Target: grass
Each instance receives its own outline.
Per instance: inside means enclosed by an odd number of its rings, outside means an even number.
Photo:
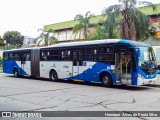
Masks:
[[[0,70],[2,70],[2,67],[0,65]]]

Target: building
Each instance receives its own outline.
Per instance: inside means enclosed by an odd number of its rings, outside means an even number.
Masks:
[[[79,34],[74,34],[72,30],[74,26],[78,23],[78,20],[71,20],[73,21],[69,21],[58,23],[48,25],[44,25],[44,30],[47,31],[51,29],[54,30],[53,36],[57,38],[59,41],[60,42],[66,42],[76,40],[80,40],[84,39],[84,36]],[[159,4],[155,4],[156,8],[156,10],[152,11],[154,10],[150,7],[149,6],[141,7],[138,9],[150,17],[151,19],[152,24],[154,24],[154,28],[156,25],[156,28],[160,29],[160,2]],[[101,15],[97,15],[99,16],[92,17],[90,22],[92,23],[90,24],[100,24],[107,18]],[[160,37],[160,33],[158,37],[159,39]],[[155,37],[157,37],[156,35]]]
[[[35,38],[32,38],[28,36],[24,36],[23,43],[23,45],[26,45],[35,44]]]
[[[78,24],[79,21],[77,20],[71,20],[73,21],[68,21],[54,24],[46,25],[44,26],[44,30],[47,31],[51,29],[54,30],[53,36],[56,37],[59,41],[60,42],[65,42],[69,41],[78,40],[84,39],[84,36],[80,35],[79,33],[77,34],[73,33],[73,31],[72,30],[75,25]],[[96,16],[90,19],[92,20],[90,22],[93,24],[101,24],[101,22],[105,20],[106,17],[104,17],[100,15],[98,16]]]

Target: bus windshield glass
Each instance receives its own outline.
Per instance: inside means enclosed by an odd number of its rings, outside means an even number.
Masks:
[[[152,48],[153,47],[139,47],[140,52],[140,56],[138,58],[138,64],[140,68],[145,69],[155,69],[156,68],[156,64],[154,52]]]

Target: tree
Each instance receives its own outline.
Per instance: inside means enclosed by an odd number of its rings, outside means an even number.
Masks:
[[[94,17],[94,14],[91,14],[89,10],[85,15],[86,16],[84,16],[80,14],[76,15],[74,19],[75,20],[79,20],[79,23],[74,26],[73,29],[73,33],[78,33],[79,31],[79,35],[83,34],[85,41],[90,33],[91,33],[89,29],[92,25],[91,26],[90,19],[92,17]]]
[[[8,31],[4,33],[3,38],[6,42],[6,45],[10,45],[21,46],[23,44],[23,40],[24,36],[22,36],[20,32],[16,31]]]
[[[0,35],[0,46],[4,46],[5,45],[4,41],[1,37]]]
[[[136,7],[138,4],[141,5],[148,5],[152,6],[153,10],[155,9],[154,5],[152,3],[144,1],[131,0],[119,0],[119,3],[121,4],[113,5],[105,9],[102,13],[103,14],[108,16],[108,17],[105,22],[105,25],[107,30],[108,36],[109,38],[113,38],[113,32],[117,27],[119,24],[119,29],[122,40],[123,39],[137,40],[146,38],[146,35],[148,35],[149,22],[149,17],[144,14],[137,9]]]
[[[39,44],[38,45],[42,43],[43,44],[45,45],[43,46],[47,46],[53,44],[58,43],[58,41],[54,36],[50,36],[50,32],[51,33],[55,32],[51,29],[47,31],[42,30],[44,29],[40,29],[37,31],[42,31],[42,32],[38,38],[37,39],[37,43],[35,44]]]
[[[104,26],[98,26],[95,28],[95,32],[92,33],[94,34],[89,35],[89,39],[92,40],[97,40],[109,38],[108,37],[106,33],[106,28],[105,30]]]

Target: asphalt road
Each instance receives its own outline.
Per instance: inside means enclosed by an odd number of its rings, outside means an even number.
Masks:
[[[0,72],[0,111],[160,111],[160,88],[156,87],[144,86],[135,87],[131,86],[116,86],[113,88],[107,88],[103,87],[99,84],[90,84],[74,82],[68,82],[64,81],[58,82],[52,82],[46,79],[33,79],[26,77],[16,78],[11,75],[7,75]],[[143,117],[135,117],[132,119],[136,120],[143,119],[147,120],[149,118]],[[124,119],[129,120],[126,116]],[[153,118],[158,120],[160,118]],[[92,118],[87,118],[90,120]]]

